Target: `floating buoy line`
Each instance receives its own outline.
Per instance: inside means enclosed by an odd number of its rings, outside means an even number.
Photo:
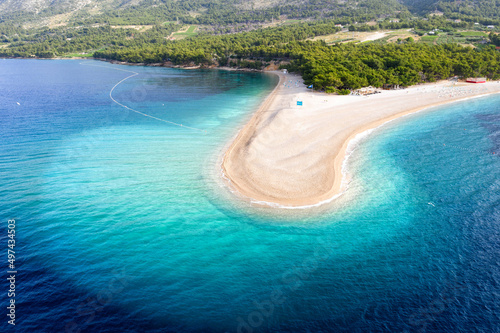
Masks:
[[[121,80],[113,86],[109,93],[109,96],[112,101],[118,105],[126,109],[146,117],[153,119],[172,125],[177,126],[188,129],[204,133],[208,131],[197,128],[188,126],[182,124],[167,120],[156,117],[134,109],[128,106],[117,101],[113,96],[113,92],[120,84],[133,77],[139,75],[139,73],[132,71],[119,68],[115,68],[113,67],[90,64],[81,61],[80,65],[84,65],[88,66],[99,67],[127,72],[132,74],[125,78]]]

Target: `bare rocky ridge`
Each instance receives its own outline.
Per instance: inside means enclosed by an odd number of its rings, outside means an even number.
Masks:
[[[99,2],[95,0],[0,0],[0,9],[2,12],[6,12],[23,11],[37,13],[51,6],[57,6],[68,11],[78,10],[93,2]]]
[[[0,0],[0,12],[6,13],[20,11],[38,13],[50,7],[57,9],[63,12],[68,12],[77,11],[85,8],[90,9],[94,8],[99,9],[106,9],[119,8],[129,6],[136,5],[142,2],[142,0],[67,0]]]

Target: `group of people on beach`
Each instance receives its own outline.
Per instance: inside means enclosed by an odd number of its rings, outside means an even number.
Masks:
[[[298,80],[294,81],[292,80],[288,80],[288,82],[284,82],[283,85],[287,88],[293,88],[293,86],[298,87],[299,87],[299,82]]]

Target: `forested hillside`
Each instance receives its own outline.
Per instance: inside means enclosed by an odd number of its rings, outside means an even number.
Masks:
[[[364,86],[407,85],[447,78],[451,76],[485,76],[492,79],[500,78],[500,52],[494,47],[500,43],[498,33],[500,0],[460,1],[405,0],[401,3],[395,0],[291,0],[248,1],[210,0],[102,0],[0,0],[0,57],[47,58],[70,56],[86,57],[135,63],[209,67],[226,66],[242,68],[261,69],[270,65],[284,67],[302,74],[306,83],[314,85],[315,89],[341,93]],[[385,37],[363,43],[356,39],[357,33],[369,31]],[[342,28],[344,35],[327,45],[324,39],[310,40],[320,36],[336,36]],[[393,30],[400,34],[403,38],[392,37]]]
[[[428,14],[434,14],[443,15],[448,18],[466,20],[476,22],[481,22],[485,24],[500,24],[500,0],[463,0],[459,1],[451,0],[402,0],[402,3],[407,6],[408,10],[414,13],[423,15]]]
[[[0,0],[0,21],[8,21],[12,23],[34,22],[46,18],[63,15],[66,23],[78,22],[89,23],[93,21],[102,23],[107,22],[113,24],[149,24],[178,19],[184,23],[197,24],[231,24],[247,22],[265,22],[285,16],[289,18],[310,18],[310,19],[347,17],[359,17],[363,20],[399,13],[409,13],[423,15],[438,11],[451,18],[489,18],[495,20],[500,19],[500,0],[464,0],[460,1],[450,0],[328,0],[234,0],[141,0]]]
[[[440,11],[447,14],[452,13],[458,13],[466,15],[485,17],[498,17],[499,12],[498,8],[500,4],[500,0],[481,0],[477,1],[471,0],[463,0],[459,1],[451,0],[402,0],[401,3],[407,6],[411,10],[415,12],[424,13],[424,14],[429,12]]]
[[[396,0],[362,0],[358,1],[350,0],[343,1],[333,0],[273,0],[269,1],[255,0],[240,0],[236,1],[226,0],[103,0],[0,0],[0,21],[31,22],[56,15],[66,15],[66,23],[75,23],[146,24],[153,24],[166,21],[179,20],[184,23],[197,24],[228,24],[272,21],[285,15],[289,18],[310,18],[314,19],[345,16],[362,18],[364,20],[377,17],[381,15],[391,15],[398,11],[406,11],[405,7]]]

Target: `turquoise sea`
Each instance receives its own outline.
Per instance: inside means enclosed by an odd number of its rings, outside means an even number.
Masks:
[[[3,279],[8,278],[8,220],[15,219],[16,327],[8,324],[8,281],[0,292],[2,331],[31,332],[500,332],[500,95],[496,95],[449,104],[398,119],[375,130],[358,144],[347,163],[352,178],[347,192],[329,205],[307,210],[279,210],[254,207],[235,198],[220,180],[218,160],[228,143],[278,81],[273,75],[210,70],[189,70],[114,65],[98,61],[66,60],[0,60],[0,262]]]

